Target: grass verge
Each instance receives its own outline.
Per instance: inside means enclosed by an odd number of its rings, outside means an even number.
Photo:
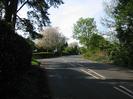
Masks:
[[[111,63],[110,59],[109,58],[104,52],[98,52],[100,51],[93,53],[92,52],[88,52],[83,55],[84,57],[85,58],[89,60],[94,61],[100,63]]]
[[[41,63],[35,59],[33,57],[31,63],[33,65],[40,65]]]

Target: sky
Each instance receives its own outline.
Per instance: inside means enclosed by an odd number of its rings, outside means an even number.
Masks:
[[[97,24],[97,27],[99,31],[102,31],[102,26],[100,22],[101,21],[101,17],[104,15],[104,11],[103,0],[64,0],[64,4],[59,6],[59,8],[53,8],[53,7],[49,9],[49,13],[50,15],[49,17],[52,23],[51,25],[54,27],[58,27],[60,32],[64,34],[68,39],[69,37],[69,42],[71,42],[76,41],[72,39],[73,28],[73,24],[75,24],[78,19],[82,17],[85,18],[89,17],[94,18]]]
[[[89,18],[94,18],[97,24],[97,27],[99,31],[102,31],[103,29],[103,27],[100,22],[101,21],[101,17],[104,16],[104,8],[103,1],[105,0],[63,0],[64,2],[65,3],[61,5],[57,8],[55,8],[51,7],[48,11],[50,15],[49,16],[49,17],[51,21],[51,25],[54,27],[58,27],[60,32],[61,33],[68,38],[70,39],[67,41],[71,42],[76,41],[72,39],[73,31],[73,24],[75,24],[78,19],[82,17],[84,18],[91,17]],[[22,17],[22,18],[26,16],[25,9],[28,9],[25,7],[17,14]]]

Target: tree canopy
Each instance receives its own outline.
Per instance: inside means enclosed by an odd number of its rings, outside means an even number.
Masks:
[[[61,50],[62,46],[64,46],[65,43],[66,45],[66,40],[65,36],[64,36],[60,33],[59,32],[57,28],[49,27],[47,28],[43,31],[42,31],[41,35],[42,33],[43,37],[39,39],[37,39],[36,43],[37,47],[47,50],[53,50],[51,51],[56,50],[58,50],[56,51]]]
[[[74,23],[73,36],[73,37],[80,41],[80,43],[86,46],[87,47],[89,47],[89,42],[92,35],[92,34],[97,32],[96,28],[96,24],[94,20],[94,18],[84,18],[86,19],[80,18],[76,23],[75,25]]]
[[[26,26],[25,31],[31,33],[33,33],[34,34],[37,28],[38,30],[42,29],[42,27],[50,24],[50,21],[48,16],[49,14],[48,15],[48,10],[51,6],[55,7],[59,7],[57,6],[63,4],[63,1],[61,0],[1,0],[0,3],[0,11],[3,11],[0,14],[0,18],[4,20],[8,23],[13,24],[11,25],[13,30],[18,29],[24,29],[24,26]],[[27,6],[28,10],[27,8],[27,14],[28,18],[27,19],[25,18],[22,19],[17,13],[21,10],[20,9],[24,7],[25,6]]]
[[[114,51],[113,52],[112,56],[114,61],[118,63],[120,63],[125,64],[129,66],[133,64],[132,60],[133,58],[133,50],[132,52],[133,46],[133,10],[132,10],[133,8],[132,3],[133,5],[133,0],[114,0],[107,3],[107,5],[111,8],[113,8],[109,10],[111,11],[108,11],[108,15],[109,13],[112,17],[115,23],[114,25],[115,31],[113,32],[116,32],[116,37],[117,37],[119,41]],[[113,53],[117,53],[118,54],[115,54]]]

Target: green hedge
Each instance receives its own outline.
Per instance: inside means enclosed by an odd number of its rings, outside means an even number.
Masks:
[[[38,53],[34,53],[32,54],[33,58],[39,59],[44,58],[49,58],[54,57],[54,53],[50,52],[36,52]]]

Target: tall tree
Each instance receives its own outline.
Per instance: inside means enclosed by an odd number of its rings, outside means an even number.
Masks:
[[[60,51],[62,47],[62,45],[63,47],[65,43],[66,45],[66,38],[60,33],[59,32],[57,28],[49,27],[50,28],[46,28],[42,33],[43,37],[38,39],[36,42],[36,45],[40,48],[46,49],[49,50],[55,50]]]
[[[13,30],[15,30],[16,21],[20,23],[21,22],[25,22],[25,20],[28,20],[26,19],[22,19],[16,14],[20,11],[21,7],[22,9],[25,5],[30,8],[28,10],[27,12],[28,18],[29,21],[30,19],[30,23],[33,24],[37,24],[36,26],[40,27],[41,29],[44,26],[48,25],[50,22],[49,18],[48,17],[49,13],[48,15],[48,10],[51,6],[58,7],[58,5],[63,4],[63,1],[61,0],[1,0],[0,4],[0,8],[3,9],[4,9],[4,20],[12,25]],[[25,24],[27,27],[28,25],[27,23],[27,25]],[[17,21],[18,20],[20,21]]]
[[[132,52],[133,46],[133,10],[132,10],[133,8],[132,3],[133,5],[133,0],[114,0],[110,2],[112,4],[109,4],[112,8],[110,12],[107,13],[110,13],[113,17],[113,18],[115,21],[115,30],[117,34],[116,35],[117,39],[118,37],[119,43],[119,47],[116,49],[120,49],[118,50],[117,51],[118,54],[115,54],[114,58],[115,57],[118,57],[114,59],[117,61],[118,59],[120,64],[121,63],[128,65],[132,65],[133,63],[132,61],[133,57],[133,50]],[[116,50],[115,52],[116,53]]]
[[[92,34],[97,32],[95,20],[94,22],[94,18],[84,18],[86,19],[80,18],[76,23],[75,25],[74,23],[73,36],[73,37],[80,41],[80,43],[84,45],[89,48],[89,45],[90,39],[92,35]]]

